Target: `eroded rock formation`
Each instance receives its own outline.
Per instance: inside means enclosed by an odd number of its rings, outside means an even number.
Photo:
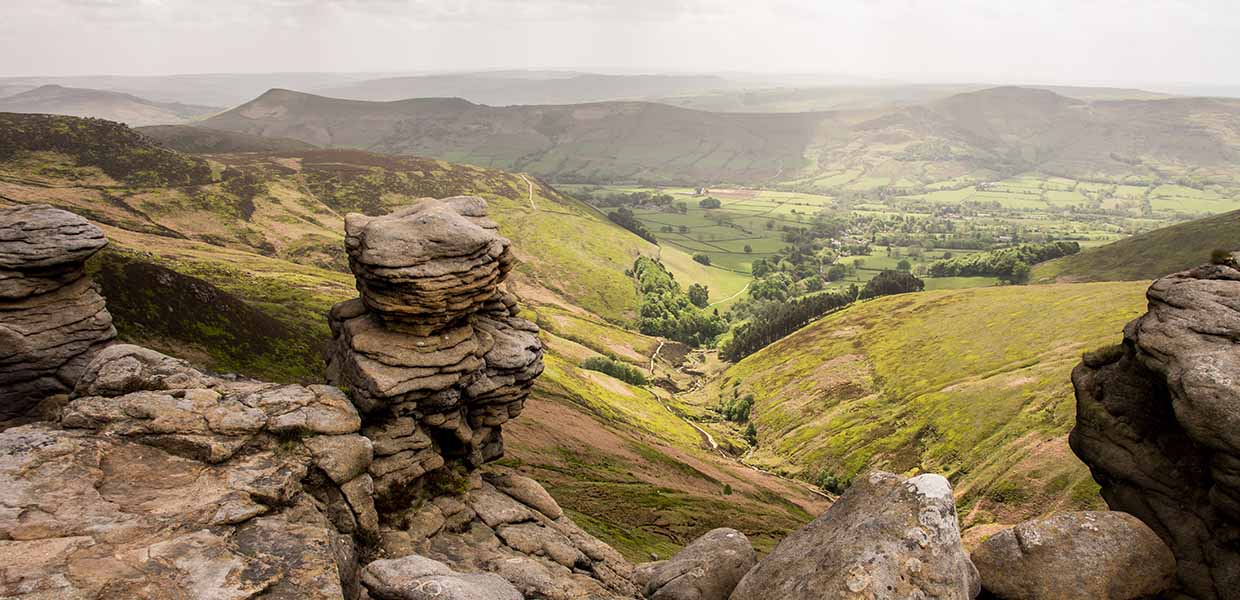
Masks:
[[[458,197],[441,200],[425,199],[382,218],[351,214],[346,217],[346,247],[361,297],[334,306],[329,317],[334,338],[329,353],[328,380],[348,389],[364,418],[364,434],[374,442],[375,459],[370,468],[380,496],[398,497],[424,474],[454,461],[472,468],[502,455],[501,424],[520,414],[529,389],[542,370],[542,348],[535,325],[517,316],[516,299],[498,288],[514,265],[508,240],[497,234],[497,225],[485,217],[485,201],[475,197]]]
[[[1155,282],[1148,290],[1149,312],[1125,326],[1123,346],[1090,353],[1072,373],[1077,400],[1077,423],[1069,439],[1074,452],[1089,466],[1111,508],[1133,514],[1150,526],[1172,549],[1178,561],[1178,578],[1185,591],[1199,599],[1240,599],[1240,274],[1234,259],[1225,264],[1210,265],[1171,275]]]
[[[24,417],[42,398],[70,391],[93,354],[113,339],[116,333],[103,298],[85,273],[84,262],[107,244],[101,230],[77,215],[45,205],[31,205],[0,210],[0,422]]]

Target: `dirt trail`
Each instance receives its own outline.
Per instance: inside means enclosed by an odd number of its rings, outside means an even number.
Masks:
[[[750,464],[745,461],[753,451],[752,447],[744,457],[738,457],[730,454],[720,447],[711,434],[692,420],[687,418],[671,408],[659,395],[652,391],[647,390],[664,409],[674,416],[690,426],[698,433],[709,448],[716,453],[723,459],[735,462],[749,469],[784,481],[799,487],[830,501],[834,501],[837,497],[825,492],[815,486],[804,481],[784,476]],[[687,371],[682,366],[679,371],[692,377],[689,387],[686,391],[674,393],[674,397],[690,394],[700,390],[706,383],[706,378],[701,375]],[[661,340],[660,346],[652,356],[651,363],[651,372],[653,373],[654,360],[665,341]]]
[[[528,200],[532,210],[537,211],[538,209],[535,204],[534,199],[533,190],[534,186],[532,182],[523,174],[519,176],[527,183],[528,187]]]

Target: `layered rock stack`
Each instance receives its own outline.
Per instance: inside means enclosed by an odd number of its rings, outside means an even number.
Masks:
[[[101,230],[77,215],[45,205],[31,205],[0,210],[0,422],[22,417],[42,398],[70,391],[95,352],[117,335],[103,298],[85,273],[84,262],[107,244]]]
[[[498,289],[515,263],[506,239],[497,234],[498,225],[486,217],[486,201],[476,197],[457,197],[440,200],[425,199],[382,218],[350,213],[346,219],[346,248],[361,297],[335,305],[328,317],[334,337],[328,352],[328,380],[349,390],[364,419],[364,434],[374,441],[375,459],[370,468],[380,497],[409,486],[424,474],[452,461],[472,468],[502,455],[501,424],[519,414],[533,381],[542,371],[542,349],[537,326],[517,316],[516,298]]]
[[[1240,270],[1233,257],[1157,280],[1148,290],[1149,312],[1125,326],[1123,346],[1090,353],[1072,373],[1078,405],[1077,422],[1069,440],[1074,451],[1089,466],[1111,508],[1131,513],[1149,525],[1175,552],[1179,581],[1189,595],[1204,600],[1240,598]]]

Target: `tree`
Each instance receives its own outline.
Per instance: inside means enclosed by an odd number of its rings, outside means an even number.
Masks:
[[[677,202],[676,205],[676,209],[678,213],[683,215],[687,213],[687,207],[688,209],[687,203],[683,202]]]
[[[744,245],[743,250],[746,254],[748,254],[752,253],[752,246],[748,244]]]
[[[702,253],[697,253],[692,256],[693,260],[699,263],[707,266],[711,266],[711,259],[709,255]]]
[[[700,308],[706,308],[709,304],[709,291],[707,287],[700,284],[694,283],[688,287],[688,296],[691,303]]]
[[[903,271],[907,272],[911,270],[911,263],[906,259],[901,259],[897,264],[897,270]]]
[[[752,446],[757,446],[758,442],[756,428],[752,422],[750,422],[747,427],[745,431],[744,436],[747,442]]]
[[[678,228],[678,232],[681,234],[687,234],[689,230],[687,226],[685,225],[680,225]]]
[[[845,265],[837,263],[833,265],[827,270],[826,277],[828,281],[839,281],[843,279],[847,276],[848,269]]]
[[[768,274],[771,269],[769,264],[765,259],[759,258],[751,263],[751,275],[756,278],[762,277]]]
[[[699,207],[706,209],[716,209],[721,207],[721,201],[713,197],[708,197],[699,201]]]

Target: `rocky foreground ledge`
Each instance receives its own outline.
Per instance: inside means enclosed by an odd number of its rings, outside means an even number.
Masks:
[[[760,559],[742,532],[711,530],[668,560],[636,565],[577,526],[540,484],[514,471],[485,465],[503,454],[502,424],[517,416],[542,366],[537,328],[517,316],[516,299],[499,288],[513,264],[508,248],[477,197],[422,201],[386,217],[349,216],[346,245],[361,297],[334,307],[328,370],[333,385],[283,385],[203,372],[180,360],[137,346],[111,343],[110,317],[85,291],[87,329],[53,326],[25,333],[16,312],[1,313],[0,330],[24,345],[6,346],[7,377],[56,382],[10,389],[0,405],[12,417],[0,430],[0,597],[417,600],[773,600],[927,598],[946,599],[1136,600],[1166,594],[1178,581],[1199,598],[1236,598],[1227,570],[1233,545],[1231,431],[1235,328],[1234,269],[1192,272],[1155,283],[1150,296],[1166,303],[1130,327],[1127,349],[1088,359],[1077,375],[1078,390],[1086,390],[1074,445],[1119,463],[1090,459],[1113,507],[1137,498],[1131,512],[1069,513],[1027,523],[992,536],[970,556],[962,547],[951,485],[939,475],[866,474],[823,514]],[[77,217],[44,206],[0,211],[1,291],[25,298],[57,293],[68,285],[94,291],[81,264],[103,241]],[[1145,406],[1181,395],[1203,414]],[[1193,510],[1175,513],[1169,498],[1183,492]],[[1177,471],[1176,488],[1155,477],[1165,470]],[[1121,383],[1092,387],[1097,371]],[[53,237],[31,223],[55,223]],[[1183,433],[1163,434],[1178,417]],[[29,246],[38,260],[10,252]],[[45,351],[62,345],[76,350],[62,355]],[[1117,389],[1128,404],[1108,401]],[[1149,463],[1123,462],[1123,452]]]

